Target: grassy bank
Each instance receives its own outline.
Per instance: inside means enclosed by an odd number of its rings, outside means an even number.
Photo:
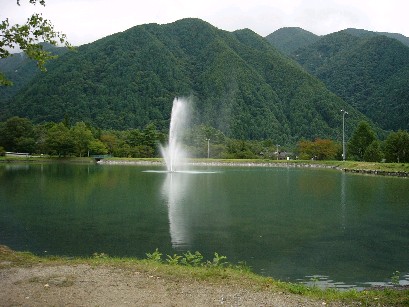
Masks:
[[[92,158],[88,157],[65,157],[43,156],[27,156],[29,157],[21,156],[0,156],[0,163],[93,163],[96,161]]]
[[[225,284],[234,283],[255,291],[268,291],[301,295],[329,303],[334,302],[341,302],[350,305],[377,306],[409,306],[409,289],[394,288],[359,291],[354,290],[340,291],[333,289],[322,290],[316,287],[308,287],[304,285],[277,281],[272,279],[254,274],[247,268],[240,265],[236,266],[217,261],[182,265],[183,261],[178,264],[171,261],[160,261],[155,255],[141,260],[133,258],[113,258],[103,254],[96,254],[90,258],[39,257],[27,252],[17,252],[0,245],[0,270],[12,267],[55,266],[62,265],[75,266],[81,264],[93,266],[102,266],[117,267],[131,272],[136,270],[164,278],[183,281],[198,280],[205,283],[216,284],[221,287]],[[175,258],[176,254],[170,258]]]

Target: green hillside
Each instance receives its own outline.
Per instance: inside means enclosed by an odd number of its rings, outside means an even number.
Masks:
[[[292,55],[299,49],[304,48],[311,44],[316,42],[322,38],[325,38],[325,36],[322,37],[298,27],[283,27],[264,37],[276,48],[282,52],[287,55]],[[372,37],[381,35],[398,40],[405,45],[409,47],[409,38],[399,33],[377,32],[370,31],[362,29],[349,28],[340,32],[349,34],[356,37]],[[336,33],[332,33],[331,35]]]
[[[327,89],[324,84],[301,68],[297,63],[283,56],[263,38],[249,30],[230,32],[220,30],[201,20],[195,19],[185,19],[166,25],[149,24],[134,27],[126,31],[109,36],[90,44],[79,47],[76,52],[67,53],[47,66],[49,72],[37,76],[11,100],[5,101],[0,105],[2,120],[12,115],[27,117],[35,122],[58,121],[67,118],[72,122],[83,121],[104,129],[142,128],[152,122],[161,130],[168,129],[172,100],[177,96],[187,96],[191,98],[193,109],[193,123],[204,123],[219,129],[228,136],[240,139],[268,139],[282,144],[295,142],[302,138],[313,139],[317,137],[340,139],[342,120],[340,109],[347,108],[350,114],[348,119],[350,127],[347,132],[351,133],[356,123],[364,117]]]
[[[15,95],[29,82],[40,72],[37,66],[35,61],[30,59],[23,53],[17,53],[7,58],[0,59],[0,71],[5,74],[8,79],[13,82],[13,86],[6,86],[0,87],[0,101],[6,101],[10,99]],[[50,52],[54,55],[58,56],[63,54],[67,52],[67,48],[63,47],[56,47],[50,44],[43,44],[43,49]]]
[[[324,36],[316,42],[294,52],[292,56],[307,70],[324,82],[329,89],[370,118],[384,129],[396,130],[401,129],[409,129],[409,48],[395,39],[380,35],[358,35],[356,30],[352,36],[350,29]]]
[[[375,32],[362,29],[349,28],[345,30],[349,34],[360,37],[365,36],[372,36],[383,35],[397,40],[409,47],[409,37],[407,37],[401,34],[397,33],[379,32]]]
[[[285,54],[290,55],[296,50],[307,46],[315,42],[319,39],[319,36],[312,33],[301,28],[295,27],[286,27],[278,30],[266,36],[267,41],[269,41],[272,45]]]

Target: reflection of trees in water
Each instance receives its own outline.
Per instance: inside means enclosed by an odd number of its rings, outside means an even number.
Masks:
[[[25,248],[34,251],[52,250],[69,255],[89,255],[97,251],[121,255],[125,254],[141,256],[145,254],[134,254],[141,249],[145,252],[151,248],[150,242],[158,242],[162,240],[162,232],[152,232],[150,228],[162,223],[160,214],[157,219],[161,222],[151,219],[154,215],[155,207],[149,199],[156,196],[158,189],[157,183],[141,175],[140,170],[133,167],[116,166],[46,164],[42,165],[32,165],[22,174],[21,170],[5,171],[1,168],[0,183],[7,180],[7,189],[0,189],[0,193],[4,206],[0,208],[2,212],[6,212],[9,217],[2,225],[13,233],[19,234],[17,239],[13,239],[15,244],[23,244]],[[150,245],[145,249],[143,244]]]
[[[305,196],[306,197],[310,197],[319,201],[326,198],[331,197],[336,189],[338,184],[334,177],[334,171],[318,170],[303,170],[305,171],[299,172],[299,176],[295,177],[297,178],[295,183],[297,186],[296,188],[297,192]],[[320,171],[319,175],[316,174]]]
[[[69,203],[76,207],[88,207],[93,201],[91,200],[98,190],[107,190],[115,188],[119,184],[120,180],[118,172],[113,172],[109,170],[101,170],[98,166],[92,165],[88,165],[86,166],[82,166],[58,167],[42,172],[42,181],[40,186],[41,192],[49,201],[54,201],[58,206],[58,203],[65,204]],[[127,176],[126,171],[120,175],[123,176]]]
[[[114,167],[105,167],[94,165],[79,165],[46,164],[42,165],[31,165],[27,168],[14,168],[10,170],[0,169],[0,182],[7,181],[7,189],[0,191],[6,201],[14,205],[10,207],[17,214],[25,218],[28,212],[33,212],[33,216],[40,213],[45,216],[70,215],[81,215],[85,209],[92,211],[95,206],[99,207],[101,211],[120,204],[123,198],[134,190],[134,183],[131,177],[135,174],[135,169],[123,167],[120,172]],[[99,206],[98,199],[102,204]]]
[[[348,179],[348,201],[352,204],[358,209],[357,213],[365,214],[365,212],[373,211],[373,204],[378,203],[379,199],[384,198],[384,187],[385,179],[387,180],[389,178],[361,175],[349,174],[345,174]]]

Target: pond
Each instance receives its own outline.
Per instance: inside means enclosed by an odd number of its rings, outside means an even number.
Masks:
[[[286,281],[296,281],[340,288],[369,286],[388,283],[394,271],[400,271],[400,284],[409,284],[409,179],[348,174],[339,171],[293,168],[239,167],[195,167],[196,172],[184,173],[162,173],[163,166],[57,164],[45,164],[0,164],[0,243],[17,250],[30,251],[41,255],[90,256],[95,252],[118,256],[146,258],[145,253],[159,249],[162,253],[171,255],[188,251],[200,251],[206,259],[212,259],[214,252],[225,255],[231,263],[243,261],[257,273]]]

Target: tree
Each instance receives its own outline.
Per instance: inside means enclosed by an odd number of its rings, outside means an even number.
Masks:
[[[377,140],[375,140],[368,146],[364,154],[364,160],[370,162],[380,162],[383,158],[383,153],[382,151],[380,142]]]
[[[252,150],[251,145],[252,144],[248,141],[230,139],[227,145],[227,152],[225,157],[222,158],[228,158],[247,159],[252,159],[257,158],[256,154],[257,150]],[[262,150],[258,151],[259,152]]]
[[[118,138],[115,134],[108,132],[104,133],[100,136],[100,139],[102,142],[106,147],[108,151],[107,153],[108,153],[112,154],[118,147],[118,142],[119,142]]]
[[[4,123],[0,129],[0,145],[4,147],[7,151],[13,151],[32,152],[33,148],[34,140],[33,126],[30,120],[26,118],[15,117],[11,117]],[[30,145],[27,147],[23,146],[25,145]]]
[[[56,32],[51,22],[47,19],[43,18],[41,14],[36,13],[27,19],[26,23],[22,25],[16,24],[11,26],[8,18],[0,22],[0,58],[5,58],[11,56],[10,49],[19,48],[26,53],[28,57],[36,61],[38,66],[42,71],[46,71],[45,65],[46,61],[56,57],[44,49],[40,42],[46,42],[56,46],[58,43],[65,44],[65,46],[71,48],[70,44],[66,41],[66,35],[60,32]],[[0,85],[12,85],[12,82],[8,80],[4,74],[0,72]],[[30,4],[35,4],[38,2],[45,7],[45,0],[29,0]],[[17,5],[20,5],[20,0],[17,0]]]
[[[126,137],[125,139],[126,143],[133,147],[141,145],[144,137],[142,133],[139,129],[133,129],[126,132]]]
[[[72,136],[75,148],[75,154],[80,156],[80,157],[84,156],[87,152],[88,151],[90,142],[94,140],[94,138],[91,131],[86,125],[84,122],[77,122],[71,129]]]
[[[349,156],[356,160],[363,161],[365,152],[371,143],[377,139],[376,135],[374,131],[370,125],[366,121],[362,121],[355,130],[348,144]]]
[[[138,146],[132,147],[130,151],[130,155],[135,158],[140,158],[145,157],[150,158],[154,156],[154,148],[150,146],[144,145],[140,145]]]
[[[104,143],[102,141],[95,139],[91,141],[90,142],[88,146],[91,153],[91,154],[100,155],[106,155],[108,152],[108,150]]]
[[[297,148],[298,154],[300,159],[305,160],[307,160],[312,158],[316,155],[315,154],[312,141],[304,140],[302,140],[298,143]]]
[[[58,154],[58,156],[65,156],[73,152],[74,152],[74,142],[71,134],[69,128],[65,126],[62,122],[61,122],[51,127],[48,131],[46,142],[48,150],[50,154]]]
[[[327,139],[317,139],[313,142],[303,140],[298,143],[298,151],[301,159],[306,159],[327,160],[334,160],[337,155],[340,149],[340,145],[331,140]]]
[[[151,146],[149,147],[155,148],[157,143],[159,139],[159,134],[156,128],[156,127],[153,123],[149,123],[142,132],[141,138],[142,145]]]
[[[315,146],[317,154],[317,159],[320,160],[331,160],[335,159],[336,156],[340,149],[340,145],[331,140],[327,139],[316,139],[314,143],[315,143]]]
[[[34,132],[36,144],[36,153],[47,153],[48,149],[47,145],[48,131],[49,129],[55,125],[55,123],[49,122],[48,123],[44,123],[39,125],[34,126]]]
[[[391,132],[388,136],[385,142],[385,147],[384,151],[387,162],[395,162],[402,163],[409,162],[409,133],[406,131],[400,130],[397,132]]]

